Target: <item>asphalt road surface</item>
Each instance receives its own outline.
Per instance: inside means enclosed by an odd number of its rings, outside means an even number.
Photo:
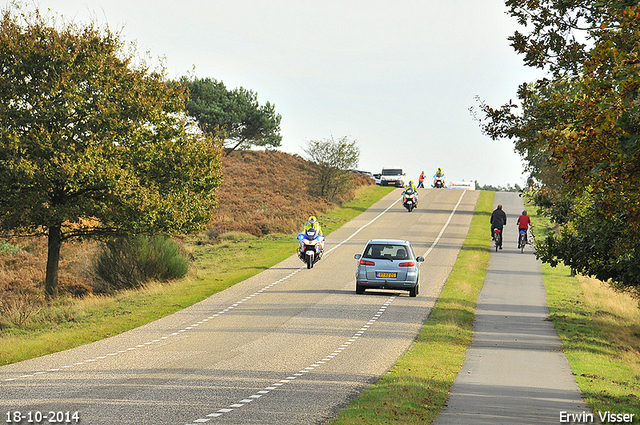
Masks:
[[[496,193],[494,208],[500,203],[507,214],[507,222],[504,233],[503,250],[497,252],[493,250],[482,290],[479,295],[475,313],[474,340],[466,353],[465,362],[452,387],[447,409],[440,414],[434,425],[453,425],[466,424],[487,425],[510,424],[528,425],[588,422],[583,415],[592,413],[582,399],[553,323],[546,320],[549,314],[540,265],[530,245],[522,253],[517,247],[517,219],[524,208],[522,199],[515,193]],[[487,239],[490,239],[490,225],[487,219]]]
[[[9,423],[53,423],[51,417],[59,423],[104,424],[316,424],[326,422],[367,386],[388,370],[415,340],[453,266],[467,233],[479,192],[472,191],[420,189],[419,208],[410,213],[401,206],[400,190],[395,190],[371,208],[328,236],[323,259],[310,271],[294,256],[255,276],[180,312],[120,335],[70,350],[0,368],[0,422]],[[367,290],[364,295],[355,295],[355,254],[360,253],[370,238],[396,238],[410,240],[417,255],[427,256],[421,266],[421,284],[419,296],[411,299],[405,291]],[[23,414],[22,422],[13,420]]]

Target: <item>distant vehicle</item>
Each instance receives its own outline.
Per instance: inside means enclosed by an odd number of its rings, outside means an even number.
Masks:
[[[444,177],[435,177],[434,180],[433,187],[436,188],[445,188],[445,182]]]
[[[357,174],[363,174],[375,180],[374,176],[371,172],[354,169],[353,171],[352,169],[352,173]]]
[[[405,178],[406,174],[401,167],[390,167],[388,168],[383,168],[381,173],[381,177],[380,186],[388,186],[405,187]]]
[[[381,174],[377,173],[379,174],[373,174],[373,178],[374,178],[376,186],[377,185],[381,185]]]
[[[416,297],[419,292],[420,271],[418,263],[425,261],[423,257],[416,257],[409,241],[380,239],[369,240],[362,254],[357,254],[353,257],[359,261],[356,272],[356,294],[363,294],[366,289],[374,288],[381,289],[397,289],[409,291],[410,297]]]
[[[417,193],[415,193],[413,189],[407,189],[403,194],[403,206],[410,212],[415,208],[417,207],[417,203],[418,199],[417,197]]]
[[[297,238],[299,242],[298,256],[300,260],[306,264],[308,269],[312,268],[314,264],[322,258],[324,242],[323,243],[324,237],[320,235],[316,229],[310,228],[299,234]]]

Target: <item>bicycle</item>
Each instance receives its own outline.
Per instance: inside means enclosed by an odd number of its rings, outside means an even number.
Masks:
[[[494,230],[494,237],[495,247],[496,253],[500,248],[502,243],[502,239],[501,230],[502,229],[496,228]]]
[[[518,247],[521,251],[522,254],[527,243],[527,231],[523,229],[520,229],[519,232]]]

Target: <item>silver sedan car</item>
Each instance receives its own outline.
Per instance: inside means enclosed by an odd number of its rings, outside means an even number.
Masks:
[[[416,257],[409,242],[400,240],[375,239],[368,242],[362,254],[357,254],[353,257],[359,261],[356,272],[356,294],[363,294],[367,288],[390,289],[399,289],[409,291],[410,297],[415,297],[419,292],[419,285],[420,271],[418,263],[423,262],[424,257]]]

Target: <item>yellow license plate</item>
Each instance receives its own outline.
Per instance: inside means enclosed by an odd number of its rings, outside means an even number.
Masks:
[[[377,275],[378,278],[395,278],[397,277],[397,273],[383,272],[378,272]]]

